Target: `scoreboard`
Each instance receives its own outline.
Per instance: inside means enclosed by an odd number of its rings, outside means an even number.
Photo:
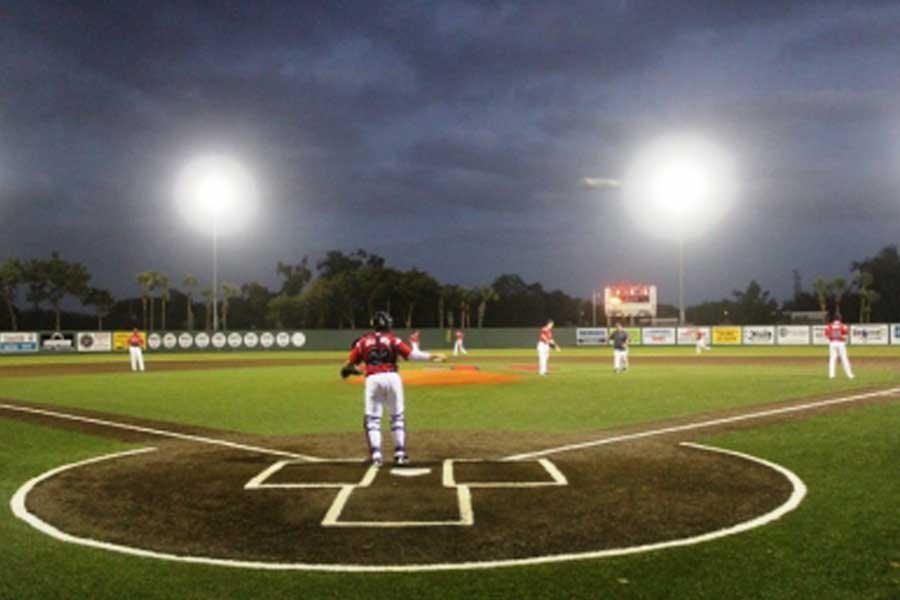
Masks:
[[[623,283],[610,285],[604,288],[604,309],[608,322],[618,319],[625,318],[635,320],[652,319],[657,316],[657,286],[648,284]]]

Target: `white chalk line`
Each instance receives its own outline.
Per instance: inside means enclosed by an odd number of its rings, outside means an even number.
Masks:
[[[27,509],[26,500],[29,493],[36,485],[65,471],[83,466],[153,451],[152,447],[106,455],[58,467],[32,479],[17,490],[10,503],[14,515],[44,534],[63,542],[134,556],[183,563],[274,571],[303,571],[365,573],[453,571],[536,565],[623,556],[671,548],[690,546],[745,532],[772,522],[796,509],[806,495],[806,486],[798,476],[781,465],[743,453],[703,445],[682,443],[682,445],[700,450],[724,454],[762,465],[775,470],[790,482],[792,489],[789,498],[778,507],[758,517],[718,530],[695,536],[643,545],[594,551],[537,556],[528,558],[450,563],[375,565],[265,562],[237,560],[167,553],[100,541],[68,534],[46,523]]]
[[[900,387],[818,401],[778,408],[697,422],[621,435],[573,444],[564,445],[537,451],[513,455],[500,460],[513,461],[530,459],[601,446],[674,433],[689,431],[773,416],[814,409],[832,405],[843,404],[876,397],[887,396],[900,393]]]
[[[235,560],[164,553],[73,536],[56,529],[28,511],[25,505],[26,496],[37,484],[67,470],[90,464],[155,450],[148,448],[116,453],[58,467],[30,480],[15,493],[10,504],[15,515],[43,533],[64,542],[136,556],[185,563],[276,571],[303,571],[371,573],[449,571],[535,565],[622,556],[676,547],[690,546],[744,532],[770,523],[796,509],[806,495],[806,486],[798,476],[784,466],[751,455],[701,444],[681,443],[682,446],[728,455],[759,464],[775,470],[788,480],[792,488],[790,496],[785,502],[768,513],[733,526],[691,537],[637,546],[576,553],[567,553],[515,559],[408,565],[382,565],[286,563]],[[720,419],[609,438],[510,457],[504,460],[516,460],[631,440],[650,436],[709,427],[720,424],[809,409],[899,393],[900,387]],[[22,408],[0,403],[0,408],[18,410]]]
[[[89,417],[30,407],[0,403],[0,409],[55,418],[141,433],[210,445],[214,445],[256,453],[286,457],[313,462],[318,462],[323,460],[317,457],[233,442],[225,440],[196,435],[182,433]]]

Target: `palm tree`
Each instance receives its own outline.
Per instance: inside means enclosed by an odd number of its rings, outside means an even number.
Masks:
[[[868,323],[871,319],[872,304],[880,300],[880,293],[870,288],[874,282],[874,277],[872,273],[865,271],[857,271],[854,275],[854,284],[857,288],[860,299],[859,320],[860,323]]]
[[[166,329],[166,312],[167,304],[170,299],[170,277],[166,274],[160,273],[157,278],[157,286],[160,290],[161,312],[161,328],[164,332]]]
[[[197,286],[198,286],[199,282],[196,276],[192,274],[187,274],[182,282],[187,289],[186,301],[187,329],[193,331],[194,329],[194,317],[192,303],[192,298]]]
[[[98,331],[102,331],[103,327],[103,318],[108,315],[111,311],[114,301],[109,290],[94,288],[90,288],[85,294],[82,300],[82,304],[87,305],[93,305],[95,308],[95,312],[98,319]]]
[[[15,305],[15,296],[18,285],[24,281],[24,266],[18,258],[10,257],[0,266],[0,284],[7,307],[12,331],[17,331],[17,323]]]
[[[230,299],[240,296],[240,289],[238,286],[228,283],[222,283],[223,299],[221,304],[222,322],[223,330],[228,330],[227,321],[230,305]]]
[[[159,282],[160,273],[155,271],[149,271],[148,273],[150,278],[148,287],[150,323],[150,329],[151,331],[155,329],[155,296],[149,293],[157,289]]]
[[[144,330],[148,330],[148,316],[147,311],[151,288],[153,280],[153,272],[149,271],[138,273],[136,279],[140,289],[143,317],[143,326]]]
[[[813,281],[813,287],[816,293],[820,308],[820,309],[823,314],[827,314],[827,299],[830,294],[832,287],[832,282],[825,277],[819,276]]]
[[[205,329],[209,332],[212,328],[212,303],[213,293],[211,289],[204,289],[201,293],[205,303]]]
[[[842,318],[841,304],[842,298],[848,287],[847,279],[838,276],[831,281],[832,288],[835,298],[835,313],[838,318]]]
[[[479,299],[479,303],[477,311],[477,327],[482,329],[484,322],[488,302],[489,303],[499,299],[498,295],[493,287],[488,285],[478,289]]]

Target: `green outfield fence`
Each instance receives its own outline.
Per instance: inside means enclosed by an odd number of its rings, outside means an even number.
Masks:
[[[271,351],[308,350],[312,351],[347,350],[355,339],[367,331],[362,329],[328,330],[288,330],[271,329],[230,331],[217,333],[180,331],[142,332],[148,352],[245,351],[262,350]],[[691,345],[696,344],[698,331],[711,346],[805,346],[826,344],[823,325],[720,325],[716,326],[654,327],[626,327],[633,345],[660,346]],[[59,353],[105,353],[126,350],[129,331],[39,331],[35,332],[0,332],[0,354]],[[467,349],[531,348],[536,345],[539,327],[525,328],[476,328],[464,330],[464,344]],[[900,345],[900,324],[852,324],[850,328],[850,345]],[[606,327],[568,328],[554,329],[554,338],[562,347],[583,346],[606,346],[612,329]],[[453,347],[455,330],[429,328],[421,330],[421,348],[448,351]],[[394,331],[406,340],[412,330],[400,328]]]

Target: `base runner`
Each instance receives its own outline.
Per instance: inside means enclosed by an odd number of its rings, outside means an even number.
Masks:
[[[824,334],[829,343],[829,378],[835,378],[835,372],[836,360],[840,358],[843,369],[848,378],[853,379],[854,375],[851,368],[848,356],[846,345],[848,334],[848,329],[847,325],[841,322],[840,317],[837,317],[825,327]]]
[[[404,410],[405,406],[403,384],[398,371],[398,356],[410,360],[443,362],[446,358],[444,354],[416,351],[391,332],[392,318],[385,312],[379,311],[372,317],[371,324],[375,330],[358,338],[352,348],[347,361],[341,370],[341,377],[364,374],[355,367],[361,363],[365,364],[364,419],[363,424],[372,464],[379,466],[383,465],[381,421],[386,403],[391,413],[391,430],[394,446],[394,460],[396,464],[407,464],[409,460],[406,450],[406,432]]]
[[[538,375],[545,376],[548,374],[548,366],[550,350],[552,348],[558,352],[562,350],[554,340],[552,332],[554,326],[554,322],[551,318],[540,331],[539,338],[537,345],[537,349],[539,365],[538,370]]]

